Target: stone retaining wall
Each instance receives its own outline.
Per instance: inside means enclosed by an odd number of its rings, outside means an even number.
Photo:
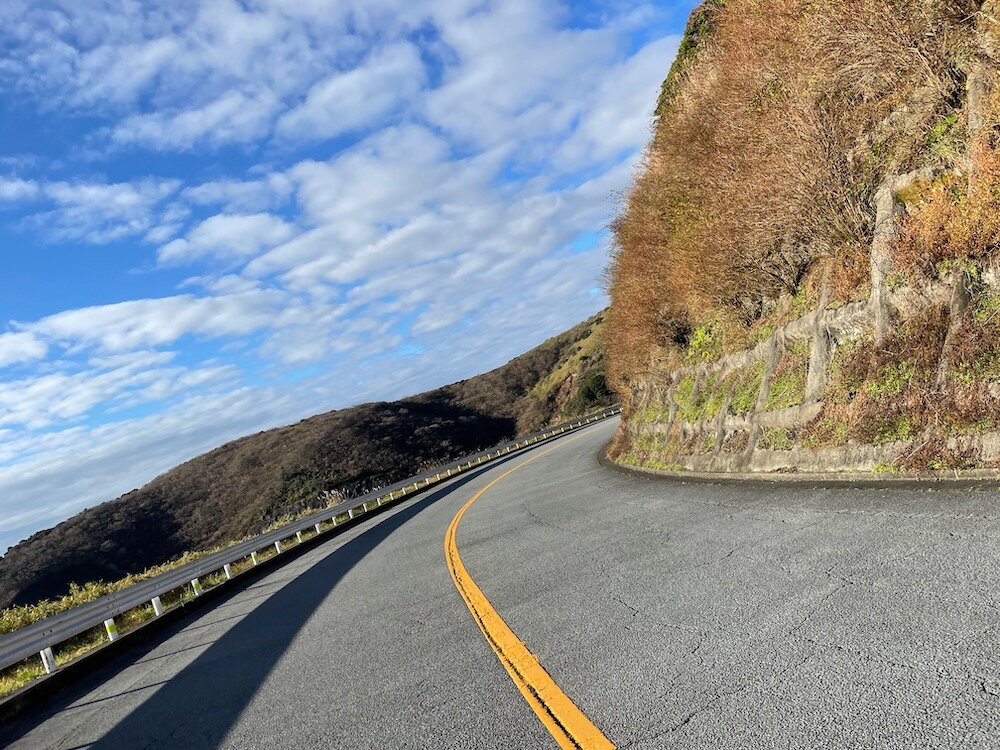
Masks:
[[[683,368],[645,382],[632,393],[632,411],[624,426],[627,449],[622,462],[703,472],[790,471],[870,471],[889,466],[912,447],[910,442],[892,442],[879,445],[859,444],[810,448],[796,435],[821,413],[833,358],[840,347],[862,340],[880,342],[889,332],[894,316],[907,317],[929,305],[950,305],[952,323],[962,317],[968,303],[967,275],[956,271],[949,278],[920,287],[891,288],[891,241],[896,233],[901,204],[898,197],[918,180],[931,179],[934,175],[921,171],[888,180],[879,193],[877,229],[871,256],[871,291],[867,300],[831,307],[824,294],[817,308],[779,328],[753,348],[724,355],[717,360]],[[973,449],[983,463],[1000,459],[1000,431],[949,439],[951,444]]]

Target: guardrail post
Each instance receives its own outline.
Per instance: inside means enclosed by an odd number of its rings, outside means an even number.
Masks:
[[[255,566],[259,564],[260,560],[259,561],[259,556],[257,551],[253,551],[251,554],[252,564]]]
[[[119,637],[119,634],[117,626],[113,617],[104,621],[104,625],[110,642],[116,641]]]
[[[223,565],[223,570],[227,580],[232,580],[233,576],[233,572],[231,564],[228,563]]]
[[[390,502],[394,500],[394,492],[390,492],[389,498]]]
[[[274,542],[274,546],[278,554],[281,554],[283,550],[281,544],[281,542],[282,541],[278,540]]]
[[[320,523],[316,523],[314,526],[316,534],[319,535],[321,534],[321,527]]]
[[[163,615],[165,611],[165,608],[160,597],[161,596],[155,596],[151,599],[151,603],[153,607],[155,616],[158,617]]]
[[[303,541],[303,535],[302,531],[298,531],[296,534],[296,538],[298,543],[301,544]]]
[[[57,671],[58,667],[51,647],[46,647],[40,651],[40,655],[46,674],[51,674]]]
[[[195,578],[191,580],[190,584],[195,597],[200,597],[203,593],[203,589],[199,579]]]
[[[354,508],[352,508],[348,510],[348,513],[349,519],[353,519],[354,517]]]

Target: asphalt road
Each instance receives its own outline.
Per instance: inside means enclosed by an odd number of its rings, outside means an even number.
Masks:
[[[464,516],[456,536],[462,559],[486,597],[569,697],[619,748],[1000,747],[1000,496],[994,492],[839,489],[690,484],[639,478],[604,468],[596,458],[615,426],[602,423],[510,475],[483,494]],[[501,466],[466,476],[332,539],[171,631],[149,652],[103,669],[40,712],[0,728],[0,743],[19,748],[544,748],[556,746],[500,665],[460,597],[445,566],[444,533],[453,516],[474,493],[525,458],[516,455]]]

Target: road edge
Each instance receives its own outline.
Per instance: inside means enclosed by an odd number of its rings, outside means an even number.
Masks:
[[[612,441],[607,442],[597,450],[598,462],[604,467],[620,473],[653,481],[683,484],[731,485],[736,484],[760,487],[790,487],[812,489],[916,489],[923,490],[946,489],[971,489],[1000,491],[1000,470],[968,470],[955,474],[946,472],[921,474],[911,473],[881,474],[861,473],[850,475],[829,472],[728,473],[688,472],[662,470],[624,465],[608,457],[607,453]]]

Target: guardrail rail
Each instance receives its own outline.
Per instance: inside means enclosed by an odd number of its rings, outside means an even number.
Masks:
[[[224,583],[235,578],[233,566],[248,559],[256,566],[261,551],[273,547],[279,556],[285,549],[282,543],[293,538],[303,542],[303,533],[313,529],[320,536],[351,520],[465,472],[558,436],[622,413],[620,404],[494,447],[307,516],[123,589],[36,622],[0,637],[0,671],[36,655],[40,656],[46,673],[50,674],[59,669],[52,648],[74,637],[103,624],[110,642],[118,639],[119,633],[115,618],[132,609],[152,605],[154,619],[181,605],[165,608],[161,598],[167,594],[188,586],[194,598],[205,593],[200,579],[219,572],[225,576]],[[337,522],[345,513],[348,519]],[[322,524],[332,524],[324,529]]]

